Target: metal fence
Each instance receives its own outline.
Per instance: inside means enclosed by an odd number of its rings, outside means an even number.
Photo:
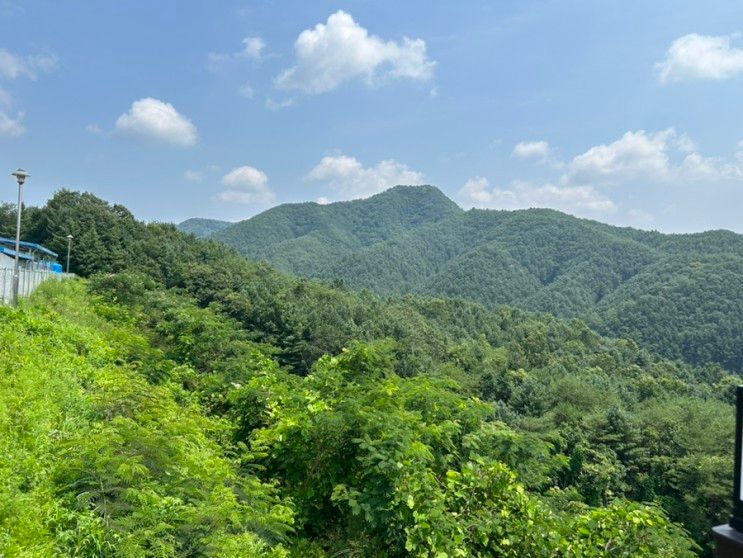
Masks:
[[[30,296],[40,284],[48,280],[62,280],[73,276],[75,274],[57,273],[49,270],[41,269],[31,269],[21,268],[19,271],[19,285],[18,294],[19,298],[24,298]],[[4,304],[12,304],[13,268],[0,268],[0,301]]]

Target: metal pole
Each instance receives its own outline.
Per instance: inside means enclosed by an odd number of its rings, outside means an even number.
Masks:
[[[71,239],[72,238],[68,237],[68,248],[67,252],[66,269],[66,273],[69,274],[70,262]]]
[[[14,270],[12,292],[12,305],[17,307],[18,303],[19,275],[19,262],[20,240],[21,219],[22,207],[22,189],[23,183],[18,180],[18,191],[17,214],[17,223],[16,234],[15,251]]]

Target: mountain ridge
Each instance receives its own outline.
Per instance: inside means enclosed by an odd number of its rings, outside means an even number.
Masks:
[[[743,371],[743,348],[734,349],[735,339],[743,336],[743,236],[725,229],[685,234],[669,234],[614,226],[548,209],[502,210],[462,209],[435,187],[396,187],[367,199],[321,205],[312,202],[279,206],[213,234],[213,239],[232,246],[248,258],[268,261],[281,269],[297,275],[341,282],[354,289],[368,289],[385,294],[413,293],[468,299],[491,307],[507,305],[568,318],[581,317],[605,335],[627,335],[666,355],[695,363],[716,362],[732,370]]]
[[[182,232],[193,234],[198,238],[208,238],[217,232],[233,225],[232,222],[214,219],[200,218],[199,217],[186,219],[175,226]]]

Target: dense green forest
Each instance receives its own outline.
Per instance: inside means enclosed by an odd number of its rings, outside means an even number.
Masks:
[[[233,224],[229,222],[214,219],[196,218],[191,218],[178,224],[178,229],[184,232],[193,234],[199,238],[206,238],[217,232],[227,228]]]
[[[272,262],[277,268],[303,276],[339,280],[354,289],[366,288],[385,294],[415,293],[468,299],[493,307],[508,305],[569,318],[579,317],[604,334],[631,338],[663,355],[699,365],[714,362],[740,374],[743,370],[743,236],[726,231],[713,231],[697,234],[671,235],[614,227],[548,210],[503,211],[475,210],[464,212],[434,187],[397,187],[371,198],[322,206],[312,203],[282,205],[218,232],[213,238],[232,246],[249,258]]]
[[[734,377],[718,365],[698,366],[657,356],[632,340],[602,337],[582,321],[417,294],[388,296],[283,274],[267,264],[250,261],[223,244],[196,239],[168,225],[139,223],[127,210],[89,195],[61,190],[45,207],[26,210],[24,237],[63,252],[69,232],[77,237],[71,266],[83,279],[45,285],[18,309],[0,308],[0,479],[0,553],[9,556],[368,556],[372,557],[539,556],[687,556],[709,553],[709,527],[726,520],[731,488]],[[11,207],[0,208],[0,235],[12,222]]]

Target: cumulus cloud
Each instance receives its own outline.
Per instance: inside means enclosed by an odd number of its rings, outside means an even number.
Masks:
[[[22,56],[0,48],[0,78],[11,80],[22,77],[35,80],[40,72],[48,72],[56,68],[57,60],[53,55],[38,55]],[[14,116],[5,110],[0,110],[0,135],[10,137],[17,137],[25,133],[26,129],[23,124],[24,112],[18,111]],[[0,87],[0,107],[10,109],[13,104],[12,95],[5,89]]]
[[[639,192],[659,187],[651,198],[672,198],[679,191],[695,192],[695,196],[721,189],[739,188],[743,181],[743,141],[739,145],[734,157],[709,156],[701,153],[695,141],[685,133],[679,133],[673,127],[657,131],[628,131],[613,141],[593,146],[565,161],[558,161],[551,154],[550,167],[561,172],[538,184],[517,180],[504,187],[491,187],[487,179],[480,177],[471,178],[458,192],[462,203],[480,207],[511,209],[531,207],[550,207],[584,217],[605,218],[608,214],[620,215],[624,224],[646,227],[656,224],[654,216],[635,206],[638,199],[646,199]],[[513,156],[536,159],[539,164],[544,161],[540,158],[553,151],[539,142],[523,142],[514,148]],[[669,212],[668,208],[656,208],[654,212]]]
[[[116,130],[121,133],[146,139],[150,139],[185,147],[195,145],[197,140],[197,130],[190,120],[179,113],[171,104],[152,98],[144,98],[133,102],[128,112],[121,115],[116,122]]]
[[[219,194],[219,198],[223,201],[245,204],[265,204],[272,203],[276,200],[274,194],[268,186],[268,178],[265,173],[254,167],[248,165],[239,167],[233,169],[222,177],[221,183],[228,188]]]
[[[668,48],[665,59],[656,65],[660,81],[664,83],[687,80],[700,79],[709,79],[720,80],[730,78],[743,72],[743,50],[731,46],[730,42],[731,36],[708,36],[691,33],[676,39]]]
[[[42,55],[20,56],[5,49],[0,49],[0,77],[14,79],[23,76],[35,80],[39,72],[49,72],[55,68],[57,64],[57,59],[55,56],[46,54]]]
[[[547,207],[556,209],[581,216],[594,216],[607,213],[615,212],[618,207],[611,200],[603,196],[592,187],[588,186],[558,186],[551,184],[535,185],[522,181],[514,181],[509,188],[491,187],[488,180],[482,177],[475,177],[467,181],[459,191],[459,197],[463,204],[483,208],[506,209],[512,210],[542,207]]]
[[[265,47],[265,43],[263,39],[259,37],[247,37],[242,40],[243,49],[238,54],[238,56],[254,60],[259,60]]]
[[[423,183],[425,175],[411,169],[406,165],[393,160],[384,160],[372,167],[364,167],[356,158],[342,155],[326,156],[307,174],[306,179],[323,183],[344,197],[362,198],[370,196],[397,185],[414,185]]]
[[[25,128],[22,121],[24,116],[23,112],[17,113],[15,117],[12,117],[3,111],[0,111],[0,135],[11,137],[16,137],[25,133]]]
[[[598,145],[575,157],[567,165],[567,172],[561,177],[561,183],[577,185],[629,184],[635,182],[663,183],[719,180],[739,178],[743,173],[740,161],[729,161],[719,157],[708,157],[700,154],[694,141],[687,134],[678,134],[672,127],[658,132],[650,133],[643,130],[626,132],[621,138],[609,144]]]
[[[512,155],[519,158],[535,158],[543,160],[550,156],[550,147],[547,141],[524,141],[517,143],[513,150]]]
[[[675,135],[674,129],[670,129],[648,134],[643,130],[626,132],[621,138],[609,144],[598,145],[575,157],[568,165],[568,173],[563,177],[566,182],[581,184],[601,182],[617,182],[640,178],[658,181],[668,178],[670,169],[668,152],[669,142]]]
[[[386,79],[404,79],[427,80],[431,78],[436,63],[428,58],[425,40],[404,38],[400,41],[386,41],[370,33],[355,21],[351,15],[342,10],[330,15],[325,24],[321,23],[302,32],[295,42],[295,65],[281,72],[275,80],[276,87],[283,90],[295,89],[308,94],[317,94],[330,91],[347,81],[361,79],[370,86]]]
[[[239,51],[231,53],[209,53],[208,57],[211,69],[215,70],[223,63],[231,60],[240,59],[248,59],[254,61],[260,61],[263,57],[263,52],[265,48],[265,41],[259,37],[247,37],[242,40],[242,47]]]

